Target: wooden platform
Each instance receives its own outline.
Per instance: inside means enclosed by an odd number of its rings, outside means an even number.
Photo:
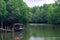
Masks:
[[[12,32],[13,30],[8,29],[0,28],[0,30],[5,31],[7,31]]]

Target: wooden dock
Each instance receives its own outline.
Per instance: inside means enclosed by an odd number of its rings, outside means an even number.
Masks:
[[[5,31],[7,31],[12,32],[13,30],[8,29],[0,28],[0,30]]]

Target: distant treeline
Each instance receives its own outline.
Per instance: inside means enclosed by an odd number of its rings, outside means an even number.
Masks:
[[[31,19],[30,23],[45,23],[56,24],[60,24],[60,1],[59,0],[57,1],[53,4],[45,4],[42,6],[41,7],[37,6],[36,6],[32,8],[30,8],[31,15]]]

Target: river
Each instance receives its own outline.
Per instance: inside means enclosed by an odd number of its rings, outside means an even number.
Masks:
[[[37,37],[31,36],[29,40],[60,40],[60,37]]]

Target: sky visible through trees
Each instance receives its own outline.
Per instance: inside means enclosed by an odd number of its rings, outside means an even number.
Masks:
[[[59,0],[52,4],[43,4],[43,6],[37,6],[30,8],[28,6],[25,2],[22,1],[24,0],[1,0],[0,3],[0,25],[4,24],[5,25],[12,25],[13,23],[17,23],[17,22],[25,24],[28,24],[29,22],[34,23],[46,23],[59,24],[60,22],[60,1]],[[27,0],[25,1],[29,2]],[[35,1],[36,1],[37,0],[35,0]],[[40,0],[38,0],[38,1],[39,1]],[[41,1],[42,1],[43,0],[41,0]]]
[[[46,4],[50,4],[55,3],[55,0],[23,0],[29,7],[40,6],[41,6],[46,3]]]

